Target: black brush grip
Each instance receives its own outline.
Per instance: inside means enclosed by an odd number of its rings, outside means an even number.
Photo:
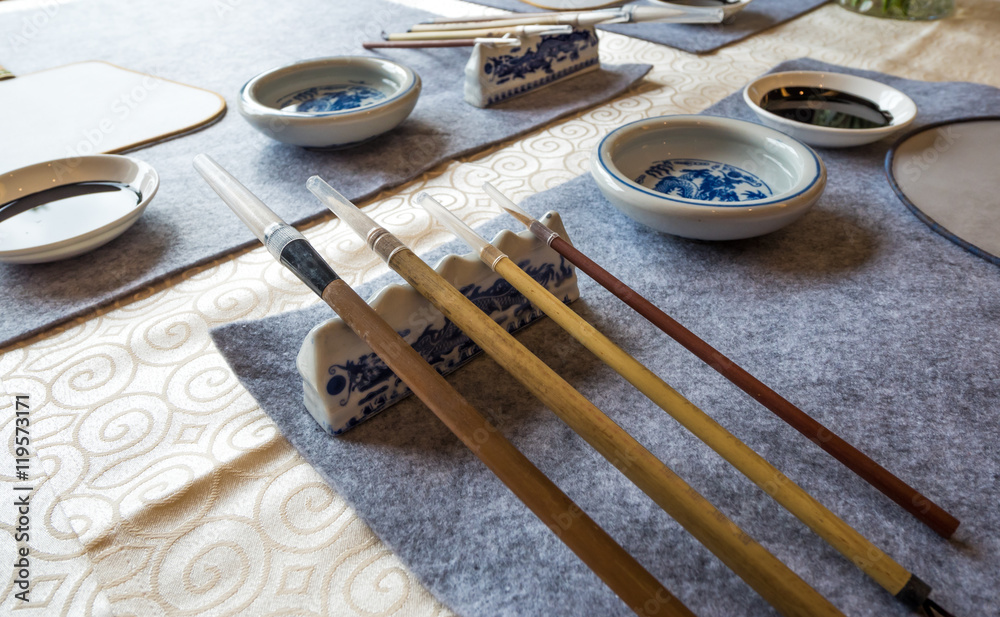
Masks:
[[[339,277],[329,264],[324,260],[307,240],[299,238],[288,242],[282,250],[279,258],[281,263],[287,267],[314,292],[321,296],[323,291],[328,285]]]

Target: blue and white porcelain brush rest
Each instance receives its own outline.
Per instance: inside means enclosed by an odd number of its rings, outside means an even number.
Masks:
[[[465,69],[464,97],[466,102],[481,108],[532,91],[560,80],[599,68],[598,47],[598,37],[593,27],[578,27],[564,34],[521,35],[517,46],[501,41],[477,41]]]
[[[339,318],[333,318],[313,328],[306,337],[298,354],[296,364],[303,381],[304,404],[314,419],[330,434],[341,434],[407,396],[411,392]],[[482,351],[422,296],[407,284],[386,286],[367,301],[409,343],[442,374],[449,374]],[[482,262],[476,254],[447,255],[434,269],[509,331],[513,332],[544,316],[531,303]],[[547,289],[568,304],[579,297],[575,267],[526,230],[518,233],[503,230],[492,242]],[[539,220],[568,240],[565,229],[557,212],[548,212]]]

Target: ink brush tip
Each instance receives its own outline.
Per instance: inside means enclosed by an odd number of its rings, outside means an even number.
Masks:
[[[468,225],[436,199],[425,192],[421,192],[415,199],[417,203],[446,226],[451,231],[477,252],[481,252],[490,246],[489,242],[477,233]]]
[[[504,210],[509,214],[520,221],[523,225],[528,226],[535,220],[530,214],[521,208],[495,187],[490,182],[484,182],[482,187],[489,196]]]

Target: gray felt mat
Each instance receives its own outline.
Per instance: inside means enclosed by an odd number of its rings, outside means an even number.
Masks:
[[[602,29],[697,54],[712,52],[722,47],[739,41],[797,17],[818,7],[829,0],[756,0],[738,13],[732,23],[707,25],[647,23],[633,24],[618,24],[598,26]],[[518,12],[542,11],[518,0],[466,0],[473,3]]]
[[[574,243],[728,356],[964,521],[952,542],[941,539],[582,275],[574,308],[936,590],[932,597],[959,616],[997,615],[996,574],[1000,569],[999,454],[1000,357],[996,345],[1000,315],[1000,270],[932,232],[898,201],[885,179],[882,164],[888,141],[857,149],[820,151],[829,169],[829,187],[814,209],[790,227],[757,239],[717,243],[690,241],[654,232],[617,213],[586,175],[525,201],[534,215],[559,210]],[[531,615],[628,615],[628,610],[485,470],[416,399],[408,399],[339,438],[327,437],[299,404],[300,382],[291,360],[309,328],[331,314],[321,306],[254,322],[234,324],[214,331],[214,340],[244,384],[299,451],[442,601],[464,616]],[[479,356],[448,380],[499,424],[505,434],[697,614],[703,617],[775,615],[771,608],[486,357]],[[849,616],[907,616],[907,610],[574,342],[549,320],[540,320],[517,337]],[[908,93],[920,107],[919,123],[1000,111],[1000,90],[979,84],[917,82],[800,59],[777,69],[840,70],[882,80]],[[751,119],[737,93],[708,110],[710,114]],[[491,232],[516,222],[500,216],[487,225]],[[365,286],[366,295],[394,277]]]
[[[0,264],[0,303],[0,345],[23,338],[168,276],[247,244],[253,238],[190,166],[194,155],[206,151],[248,185],[290,222],[302,222],[327,211],[305,190],[305,179],[317,173],[335,181],[348,198],[359,199],[405,181],[438,164],[542,126],[563,115],[598,104],[621,93],[648,70],[648,65],[608,66],[582,80],[569,80],[482,111],[462,101],[463,68],[469,56],[469,49],[394,50],[386,56],[412,66],[423,79],[423,94],[411,117],[397,129],[362,146],[338,152],[314,152],[274,142],[253,130],[238,114],[234,101],[241,86],[253,75],[276,66],[315,57],[364,53],[360,42],[378,37],[381,30],[399,30],[431,15],[378,0],[343,2],[292,0],[279,5],[263,0],[218,1],[182,0],[167,3],[141,0],[124,5],[113,0],[89,0],[61,5],[50,15],[38,9],[46,24],[25,38],[21,19],[0,19],[0,57],[7,68],[23,74],[76,61],[97,59],[212,90],[226,97],[230,110],[220,122],[200,132],[138,151],[135,156],[153,165],[160,174],[161,188],[140,221],[124,235],[94,252],[67,261],[32,266]]]

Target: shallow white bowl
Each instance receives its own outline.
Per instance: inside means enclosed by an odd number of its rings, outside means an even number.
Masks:
[[[97,248],[122,234],[137,221],[157,191],[159,182],[157,172],[147,163],[129,157],[116,155],[94,155],[49,161],[21,168],[0,176],[0,205],[52,188],[86,182],[113,182],[125,185],[138,194],[137,204],[122,214],[111,216],[101,208],[79,207],[78,202],[69,208],[59,208],[55,217],[41,213],[36,216],[30,211],[9,220],[8,224],[18,220],[16,228],[0,223],[0,262],[21,264],[42,263],[73,257]]]
[[[277,141],[310,148],[342,148],[358,144],[394,128],[407,118],[415,106],[421,90],[421,80],[413,70],[399,63],[373,57],[345,56],[305,61],[266,71],[247,82],[241,90],[238,102],[239,112],[258,130]]]
[[[894,134],[912,123],[917,113],[916,105],[908,96],[896,89],[873,80],[840,73],[812,71],[790,71],[765,75],[753,81],[744,88],[743,99],[765,124],[788,134],[810,145],[822,147],[849,147],[870,143]],[[763,109],[759,103],[767,93],[775,89],[795,86],[802,87],[829,88],[867,99],[892,115],[893,121],[885,127],[865,129],[843,129],[811,125],[784,118]]]
[[[604,196],[617,208],[634,220],[660,231],[688,238],[708,240],[727,240],[754,237],[774,231],[801,217],[817,200],[826,185],[825,165],[810,148],[780,132],[751,122],[701,115],[658,116],[631,123],[612,131],[592,152],[591,172]]]

